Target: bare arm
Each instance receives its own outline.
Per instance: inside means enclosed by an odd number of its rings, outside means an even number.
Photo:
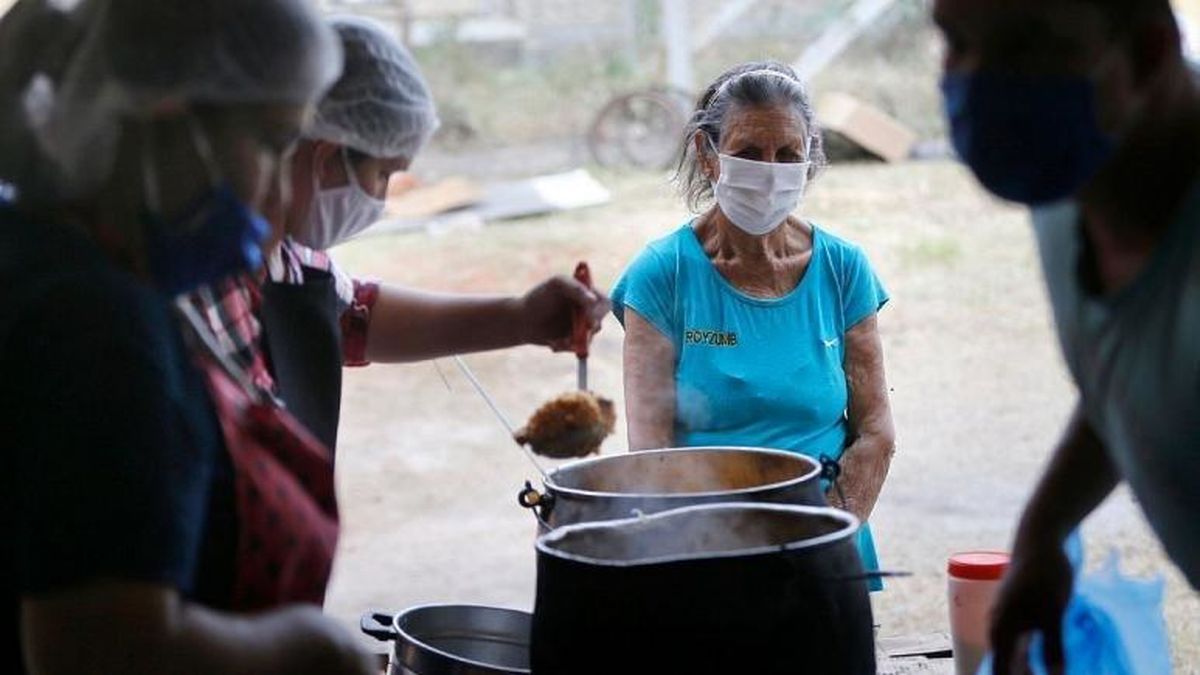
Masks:
[[[520,320],[519,298],[503,296],[474,296],[433,293],[394,286],[383,286],[372,310],[367,339],[367,359],[375,363],[419,361],[454,354],[490,350],[523,344],[525,327]]]
[[[1102,442],[1089,425],[1081,410],[1077,409],[1044,474],[1022,516],[1013,548],[1012,563],[1001,588],[993,614],[992,639],[996,657],[994,673],[1009,673],[1014,661],[1023,663],[1018,650],[1022,635],[1040,629],[1045,634],[1047,665],[1052,668],[1063,663],[1061,635],[1062,617],[1069,599],[1073,582],[1073,569],[1063,550],[1063,541],[1115,488],[1121,479]]]
[[[1022,516],[1016,539],[1017,548],[1028,546],[1040,547],[1045,546],[1060,547],[1069,533],[1114,490],[1119,481],[1119,476],[1103,444],[1087,422],[1081,410],[1077,408],[1046,472],[1041,479]]]
[[[29,672],[34,675],[65,675],[84,672],[130,675],[166,673],[186,674],[253,674],[372,675],[378,671],[374,658],[356,646],[353,638],[314,607],[295,606],[257,615],[238,616],[216,612],[182,600],[175,590],[156,585],[112,582],[103,582],[22,601],[21,610],[23,648]]]
[[[623,366],[625,381],[626,411],[630,450],[637,450],[672,447],[674,443],[675,391],[675,349],[672,342],[632,309],[626,309]]]
[[[876,317],[872,316],[862,321],[847,332],[845,369],[849,390],[848,416],[853,441],[842,456],[841,488],[846,500],[844,507],[865,522],[873,510],[887,475],[895,448],[895,434],[888,395],[882,347]],[[838,504],[835,495],[830,495],[832,504]]]
[[[527,344],[538,344],[561,350],[569,348],[572,313],[576,307],[583,307],[591,318],[593,331],[597,331],[609,305],[603,294],[590,291],[572,278],[554,277],[542,283],[523,296],[494,296],[436,293],[394,286],[383,286],[372,310],[367,339],[367,359],[376,363],[417,361],[455,354],[492,350]]]

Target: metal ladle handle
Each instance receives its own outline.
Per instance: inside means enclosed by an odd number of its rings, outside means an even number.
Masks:
[[[470,368],[460,356],[454,355],[454,361],[477,392],[496,416],[508,433],[509,437],[515,440],[516,430],[511,422],[498,406],[474,374]],[[551,480],[543,467],[526,444],[518,442],[518,445],[539,473],[546,484],[550,484]]]
[[[573,311],[572,324],[572,349],[578,358],[586,359],[589,355],[591,338],[592,338],[591,323],[587,310],[577,306]],[[587,262],[582,261],[577,264],[573,275],[576,280],[589,290],[594,290],[590,269]]]

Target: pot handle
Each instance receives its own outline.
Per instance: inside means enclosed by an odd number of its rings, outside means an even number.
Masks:
[[[906,578],[914,576],[912,572],[899,570],[876,570],[872,571],[866,571],[859,575],[853,575],[829,578],[828,581],[835,582],[846,582],[877,579],[892,578]]]
[[[390,641],[396,639],[396,632],[393,626],[393,620],[394,614],[376,611],[370,611],[361,615],[360,622],[360,628],[361,632],[380,641]]]
[[[553,508],[555,500],[554,495],[548,492],[542,493],[533,487],[531,482],[527,480],[522,490],[517,494],[517,502],[524,508],[531,510],[538,522],[548,531],[553,529],[547,521]]]

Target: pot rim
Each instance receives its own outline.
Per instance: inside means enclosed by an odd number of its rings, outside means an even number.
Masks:
[[[663,500],[726,497],[733,495],[750,495],[796,485],[819,477],[822,469],[818,461],[802,453],[770,448],[746,446],[695,446],[633,451],[620,455],[609,455],[590,458],[569,463],[549,471],[543,484],[545,489],[552,493],[587,500],[594,500],[618,498]],[[734,490],[720,490],[699,492],[665,493],[643,492],[613,492],[588,490],[567,487],[555,480],[560,473],[630,455],[648,455],[697,452],[701,451],[736,452],[749,452],[782,456],[811,464],[811,469],[804,474],[782,481]]]
[[[463,603],[428,603],[407,608],[393,615],[392,619],[393,641],[393,651],[398,653],[402,642],[413,645],[441,657],[469,666],[500,671],[512,671],[520,673],[531,673],[530,669],[503,667],[466,658],[437,648],[405,631],[400,624],[401,617],[424,610],[439,609],[488,610],[527,616],[532,622],[532,613],[524,610],[508,607]]]
[[[669,563],[768,555],[805,550],[825,545],[853,535],[860,527],[860,520],[849,512],[829,507],[743,502],[692,505],[659,512],[614,520],[587,522],[562,526],[536,539],[535,547],[539,555],[543,554],[569,561],[599,566],[625,568]],[[766,545],[729,551],[692,553],[643,558],[632,560],[610,560],[564,552],[548,545],[576,532],[591,530],[613,529],[634,523],[668,518],[685,512],[718,510],[769,511],[800,513],[830,517],[842,522],[842,526],[833,532],[808,539],[783,545]]]

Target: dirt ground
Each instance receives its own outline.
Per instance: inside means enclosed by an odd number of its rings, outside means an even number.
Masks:
[[[934,163],[895,166],[861,165],[830,169],[812,188],[806,212],[815,222],[864,246],[894,298],[880,316],[900,447],[872,523],[885,569],[913,572],[874,597],[876,621],[884,635],[947,630],[944,565],[953,550],[1006,548],[1014,522],[1073,403],[1074,394],[1059,357],[1034,256],[1031,233],[1022,212],[992,203],[954,164]],[[535,585],[533,517],[515,504],[516,492],[535,473],[451,362],[406,366],[377,366],[347,372],[337,476],[345,525],[328,606],[336,617],[355,627],[363,610],[403,608],[433,601],[532,607]],[[600,175],[615,195],[610,206],[478,229],[428,235],[367,238],[345,246],[336,257],[355,274],[432,289],[516,293],[550,273],[569,273],[576,259],[589,259],[598,283],[607,287],[644,243],[673,229],[686,215],[662,175]],[[1166,610],[1177,673],[1200,673],[1200,600],[1166,560],[1131,497],[1122,491],[1086,523],[1085,538],[1093,564],[1115,548],[1128,571],[1161,574],[1166,578]],[[511,418],[521,420],[543,399],[574,386],[573,357],[525,347],[468,359]],[[621,328],[610,318],[594,347],[591,366],[593,388],[621,400]],[[625,452],[624,430],[604,446],[605,454]]]

